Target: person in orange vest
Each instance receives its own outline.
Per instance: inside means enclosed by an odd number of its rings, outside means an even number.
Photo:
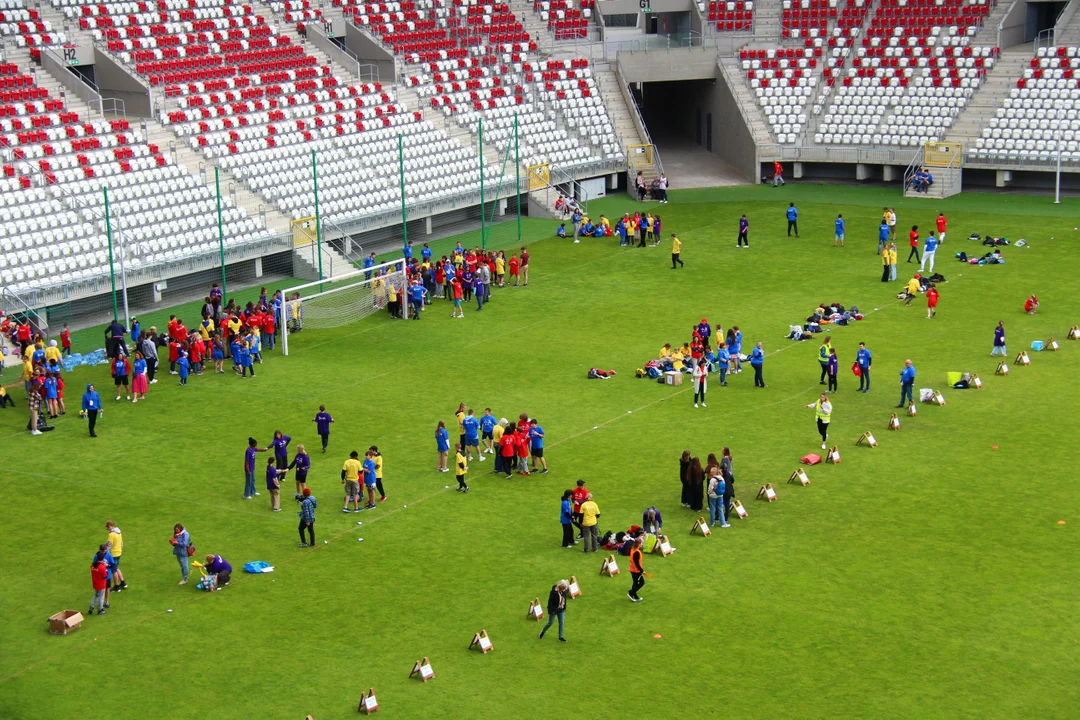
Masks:
[[[786,184],[783,177],[783,166],[779,161],[775,161],[774,166],[773,187]]]
[[[628,596],[632,602],[639,602],[643,599],[638,596],[638,592],[645,584],[642,562],[642,548],[644,541],[644,537],[638,537],[635,541],[630,553],[629,560],[629,568],[632,579],[632,585],[628,593]]]

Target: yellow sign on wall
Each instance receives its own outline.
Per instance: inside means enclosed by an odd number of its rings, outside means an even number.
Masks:
[[[627,151],[628,162],[631,167],[640,167],[651,166],[653,163],[653,146],[648,144],[627,145]]]
[[[548,164],[541,164],[528,167],[529,187],[530,191],[539,189],[550,186],[550,168]]]
[[[312,216],[292,221],[291,228],[294,238],[294,247],[300,247],[316,243],[316,227],[315,229],[316,218]]]
[[[962,144],[958,142],[930,142],[925,144],[924,153],[924,160],[923,164],[927,166],[948,166],[952,164],[958,164],[958,157],[962,152]]]

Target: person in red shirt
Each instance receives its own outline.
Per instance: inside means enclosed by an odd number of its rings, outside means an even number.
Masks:
[[[516,438],[515,440],[516,429],[514,423],[510,423],[506,428],[504,433],[500,441],[500,454],[502,458],[502,463],[506,479],[511,479],[515,462],[516,448]]]
[[[520,270],[522,283],[524,286],[528,286],[528,274],[529,254],[525,246],[521,247],[520,266]]]
[[[927,319],[929,319],[936,315],[936,307],[938,302],[939,294],[935,286],[931,284],[926,292],[928,307],[928,312]]]
[[[179,357],[180,350],[182,349],[181,343],[173,336],[169,344],[169,360],[170,368],[169,373],[173,375],[177,375],[175,364]]]
[[[917,225],[913,225],[909,235],[910,252],[907,261],[909,264],[912,260],[913,255],[916,262],[921,262],[920,255],[918,249],[919,238],[918,227]]]
[[[188,334],[188,330],[180,319],[177,319],[176,324],[175,333],[176,339],[183,343],[187,342]]]
[[[89,610],[88,615],[92,615],[96,605],[99,616],[108,613],[104,606],[105,602],[105,595],[108,584],[108,569],[103,557],[99,552],[95,557],[91,565],[91,576],[94,593]]]
[[[1025,302],[1024,307],[1026,313],[1035,315],[1039,306],[1039,302],[1036,296],[1032,293]]]
[[[276,333],[275,315],[273,311],[264,314],[262,328],[262,338],[269,350],[275,349]]]
[[[773,187],[786,184],[783,178],[783,165],[778,161],[774,161],[774,166]]]
[[[177,319],[175,315],[171,315],[167,324],[167,329],[169,337],[171,338],[176,336],[176,334],[178,323]]]
[[[60,411],[59,415],[66,415],[66,408],[64,402],[64,391],[65,385],[61,373],[56,373],[57,387],[57,398]]]
[[[519,283],[519,268],[520,262],[516,254],[513,254],[508,262],[510,275],[513,277],[515,288]]]
[[[519,473],[525,476],[531,475],[528,468],[528,457],[530,445],[530,439],[528,430],[519,425],[514,436],[519,465]]]
[[[60,335],[62,351],[62,354],[70,356],[72,352],[71,336],[68,323],[65,323],[62,331]]]
[[[451,283],[451,289],[453,301],[452,317],[459,317],[464,318],[462,306],[463,289],[460,281],[456,275]]]
[[[32,338],[32,329],[28,320],[23,320],[18,326],[16,332],[16,337],[20,346],[20,352],[25,352],[26,348],[30,345]]]
[[[581,510],[581,505],[587,498],[589,494],[584,480],[578,480],[575,487],[572,492],[573,508],[573,524],[577,527],[578,531],[577,539],[583,539],[582,526],[581,524],[583,516]]]
[[[944,243],[947,225],[947,220],[943,213],[940,211],[936,221],[936,225],[938,233],[938,237],[939,245]]]
[[[197,375],[201,375],[203,368],[202,364],[206,353],[206,349],[205,344],[200,335],[196,335],[194,340],[191,344],[189,361],[190,360],[192,372]]]

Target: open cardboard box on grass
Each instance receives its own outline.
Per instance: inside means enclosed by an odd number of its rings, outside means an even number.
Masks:
[[[65,635],[81,627],[84,618],[81,613],[73,610],[64,610],[53,615],[48,618],[50,634],[56,634]]]

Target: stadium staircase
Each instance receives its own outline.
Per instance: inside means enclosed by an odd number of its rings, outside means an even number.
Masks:
[[[766,122],[766,118],[758,103],[753,91],[746,82],[738,56],[733,57],[722,57],[718,59],[719,67],[729,88],[741,109],[745,120],[753,136],[755,142],[759,147],[775,143],[775,139],[771,133]]]
[[[755,0],[753,13],[754,23],[754,42],[774,42],[780,34],[782,7],[782,0]]]
[[[960,142],[968,149],[980,135],[985,120],[993,116],[1002,102],[1030,62],[1032,54],[1030,45],[1026,43],[1013,49],[1003,51],[997,63],[987,74],[982,85],[971,98],[964,111],[947,134],[945,140],[949,142]]]
[[[1054,37],[1054,44],[1060,46],[1073,46],[1080,45],[1080,9],[1073,14],[1064,27],[1056,30]]]

